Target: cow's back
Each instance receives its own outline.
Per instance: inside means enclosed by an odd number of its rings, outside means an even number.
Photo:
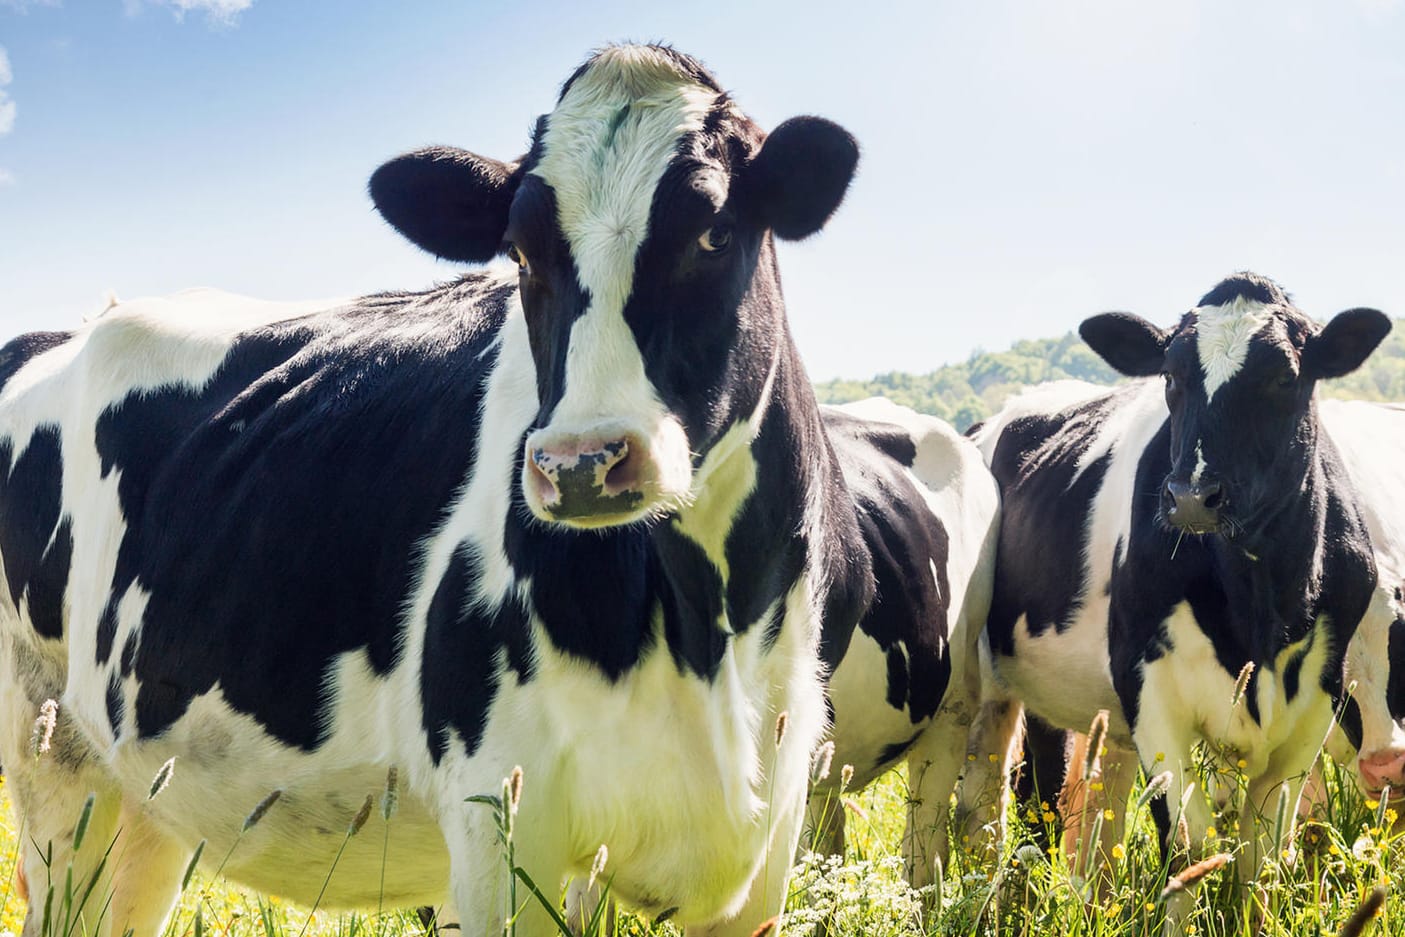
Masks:
[[[61,474],[61,524],[71,527],[72,567],[85,573],[68,591],[75,659],[95,661],[105,710],[112,737],[159,735],[217,683],[230,707],[252,716],[281,742],[311,750],[326,736],[319,679],[335,654],[364,647],[372,669],[383,675],[394,663],[397,619],[409,586],[416,542],[430,532],[472,462],[478,399],[503,307],[501,285],[480,277],[431,294],[375,297],[326,309],[261,303],[205,292],[117,307],[71,340],[70,360],[14,396],[0,399],[0,426],[43,447],[57,435],[62,458],[45,457]]]

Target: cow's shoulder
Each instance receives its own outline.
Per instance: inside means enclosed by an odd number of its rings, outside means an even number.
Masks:
[[[192,699],[218,685],[231,707],[254,716],[278,739],[307,749],[321,744],[328,730],[319,681],[288,679],[293,675],[326,673],[338,655],[358,651],[374,675],[386,675],[399,659],[402,610],[418,568],[418,544],[435,530],[474,464],[484,383],[496,362],[497,332],[512,308],[515,285],[504,279],[471,278],[424,294],[386,295],[243,326],[232,334],[203,381],[178,380],[117,395],[99,411],[94,431],[101,475],[115,474],[123,540],[97,635],[98,662],[115,661],[140,684],[134,699],[110,713],[115,735],[132,726],[142,737],[162,732],[185,712]],[[137,640],[123,600],[135,586],[145,601]],[[278,668],[254,668],[242,663],[246,647],[255,647]],[[130,326],[166,334],[179,328],[166,319]]]

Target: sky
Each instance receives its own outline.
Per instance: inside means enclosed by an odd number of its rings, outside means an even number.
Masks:
[[[1276,278],[1318,319],[1360,304],[1405,317],[1405,0],[980,0],[867,3],[621,0],[499,3],[412,0],[0,0],[0,335],[71,326],[102,308],[108,290],[125,299],[208,285],[276,300],[347,296],[387,289],[413,289],[453,277],[459,268],[421,254],[378,219],[365,192],[366,179],[385,158],[430,143],[449,143],[502,159],[520,155],[535,117],[551,108],[559,85],[593,49],[611,40],[662,40],[702,59],[764,128],[798,114],[822,114],[848,127],[864,147],[859,173],[844,205],[821,235],[780,249],[791,326],[814,379],[930,369],[1023,339],[1060,335],[1096,312],[1124,308],[1168,325],[1227,273],[1248,268]]]

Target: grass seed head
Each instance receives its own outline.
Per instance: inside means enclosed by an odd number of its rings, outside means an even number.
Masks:
[[[362,806],[352,820],[348,828],[348,836],[354,836],[360,832],[368,820],[373,808],[375,801],[374,794],[367,794]]]
[[[778,917],[773,917],[761,923],[752,933],[751,937],[770,937],[776,930],[778,922]]]
[[[606,845],[602,843],[599,847],[596,853],[589,873],[588,884],[587,888],[593,888],[596,881],[603,872],[608,860],[608,850]]]
[[[1185,890],[1196,884],[1211,873],[1221,868],[1229,862],[1233,856],[1229,853],[1218,853],[1188,867],[1170,879],[1160,896],[1163,900],[1172,895]]]
[[[187,889],[200,860],[207,841],[203,838],[197,845],[188,863],[183,876],[180,890],[182,893]]]
[[[1169,787],[1173,778],[1172,772],[1168,770],[1160,773],[1149,779],[1137,800],[1134,812],[1141,810],[1155,797],[1165,794]]]
[[[1359,937],[1363,934],[1370,923],[1382,910],[1386,899],[1386,890],[1384,886],[1376,886],[1357,907],[1338,933],[1340,937]]]
[[[152,800],[166,789],[170,784],[173,774],[175,759],[174,755],[162,765],[153,779],[149,791],[148,800]]]
[[[788,722],[788,711],[782,711],[778,716],[775,725],[775,747],[779,749],[784,739],[786,733]]]
[[[381,812],[384,820],[389,821],[398,808],[398,770],[396,766],[391,766],[387,772],[386,784],[381,801]]]
[[[854,766],[851,764],[844,764],[841,769],[840,779],[841,781],[841,790],[846,790],[849,786],[853,779],[854,773]]]
[[[1255,669],[1255,665],[1253,661],[1248,661],[1243,666],[1236,680],[1234,691],[1231,700],[1231,705],[1236,706],[1244,697],[1249,682]]]
[[[240,832],[246,832],[257,824],[282,795],[282,789],[275,789],[256,805],[244,821]]]
[[[49,751],[56,724],[58,706],[54,699],[47,699],[41,704],[39,713],[34,723],[31,739],[31,747],[33,755],[38,756]]]
[[[73,847],[75,851],[80,849],[88,827],[95,804],[96,796],[95,792],[90,792],[85,800],[76,825],[73,836]]]
[[[819,747],[816,753],[812,775],[812,779],[817,782],[827,779],[830,774],[835,747],[834,740],[829,740]]]
[[[515,766],[510,775],[508,781],[509,804],[511,812],[515,814],[519,806],[523,783],[523,769],[519,766]]]
[[[1089,727],[1087,750],[1082,768],[1081,780],[1086,780],[1094,775],[1097,769],[1099,760],[1106,738],[1108,728],[1109,712],[1104,709],[1097,712]]]

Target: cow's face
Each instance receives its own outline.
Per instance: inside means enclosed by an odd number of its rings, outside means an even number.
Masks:
[[[842,199],[857,162],[857,145],[842,128],[817,118],[796,118],[767,136],[742,114],[698,63],[670,50],[647,46],[612,47],[594,57],[568,81],[554,110],[539,121],[529,154],[513,165],[441,148],[409,154],[380,167],[370,185],[380,212],[415,243],[445,258],[482,261],[504,251],[519,267],[521,301],[536,369],[540,410],[524,445],[522,479],[525,501],[536,517],[577,527],[605,527],[666,515],[690,501],[696,467],[729,428],[750,418],[762,401],[786,334],[771,235],[801,239],[819,230]]]
[[[1110,313],[1085,320],[1079,331],[1093,349],[1121,373],[1133,376],[1163,375],[1170,418],[1171,469],[1159,493],[1163,520],[1185,532],[1235,534],[1259,529],[1285,499],[1298,496],[1317,438],[1314,392],[1318,380],[1346,374],[1358,367],[1390,330],[1390,320],[1376,309],[1353,309],[1339,314],[1325,328],[1316,325],[1293,306],[1286,294],[1272,281],[1246,272],[1224,280],[1172,329],[1165,332],[1131,314]]]

